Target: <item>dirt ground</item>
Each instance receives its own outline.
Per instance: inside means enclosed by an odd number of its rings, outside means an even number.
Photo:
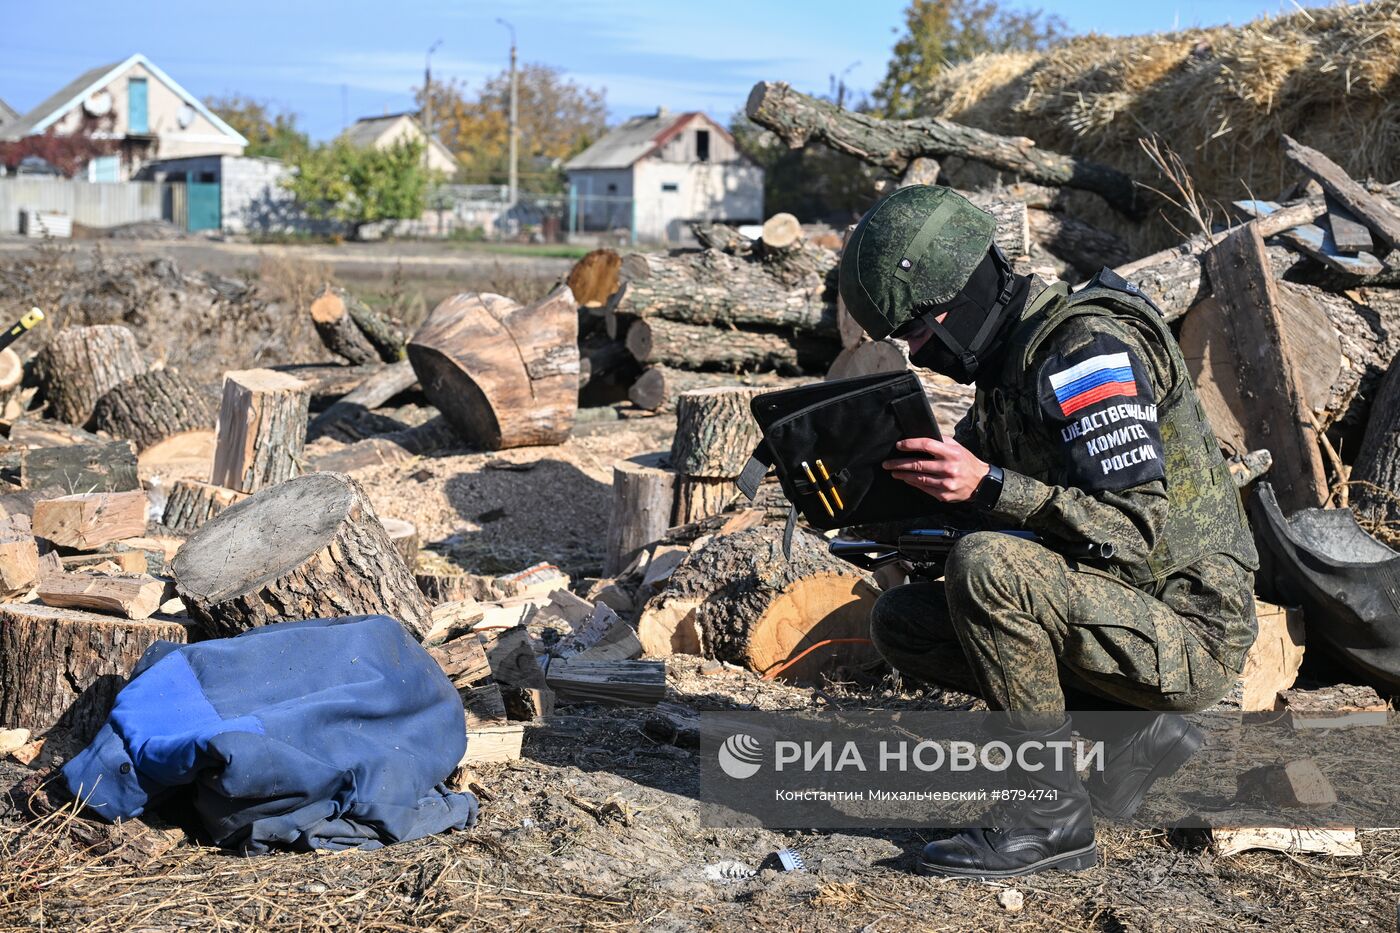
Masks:
[[[371,852],[284,854],[246,860],[188,840],[146,865],[86,852],[69,831],[65,812],[34,822],[9,798],[0,795],[0,930],[226,930],[451,930],[475,927],[504,930],[1028,930],[1152,931],[1157,930],[1394,930],[1400,893],[1400,830],[1364,832],[1360,859],[1337,859],[1258,852],[1218,859],[1197,840],[1154,831],[1100,830],[1100,865],[1079,874],[1048,873],[1006,883],[929,880],[910,871],[925,833],[720,830],[700,826],[697,752],[660,743],[642,730],[651,710],[561,704],[551,722],[528,728],[521,760],[477,767],[483,809],[476,828]],[[381,515],[415,521],[425,544],[466,570],[497,574],[549,559],[578,580],[599,574],[613,459],[668,447],[675,421],[670,415],[645,416],[619,408],[586,409],[567,444],[489,454],[457,451],[357,473]],[[679,656],[669,663],[667,700],[700,710],[962,708],[970,698],[911,687],[878,670],[867,684],[824,683],[812,688],[765,682],[749,672]],[[754,870],[752,876],[710,880],[705,869],[731,859]],[[0,791],[32,776],[32,770],[0,759]],[[806,871],[780,872],[773,853],[786,846],[802,854]],[[1014,914],[999,905],[998,894],[1013,886],[1024,895],[1024,907]]]

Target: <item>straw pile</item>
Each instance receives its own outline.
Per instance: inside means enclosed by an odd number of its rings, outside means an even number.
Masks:
[[[1261,19],[1245,25],[1118,38],[1091,35],[1075,38],[1043,54],[1014,53],[985,55],[945,71],[928,92],[923,111],[998,132],[1030,136],[1038,145],[1114,165],[1149,183],[1160,177],[1137,143],[1139,137],[1156,134],[1178,151],[1202,195],[1223,202],[1252,193],[1270,198],[1299,177],[1282,158],[1278,139],[1285,133],[1333,156],[1355,177],[1400,178],[1400,0],[1380,0],[1366,4],[1314,10]]]

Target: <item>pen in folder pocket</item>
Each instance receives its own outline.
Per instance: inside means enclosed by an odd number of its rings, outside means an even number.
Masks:
[[[834,517],[834,512],[825,494],[822,490],[808,462],[802,460],[801,465],[808,479],[812,484],[825,510],[829,517]]]
[[[815,462],[818,470],[822,478],[828,483],[829,491],[837,509],[844,510],[844,505],[836,486],[822,460],[818,458]]]

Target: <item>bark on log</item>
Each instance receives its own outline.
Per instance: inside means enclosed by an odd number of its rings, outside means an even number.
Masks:
[[[726,327],[684,323],[659,317],[633,321],[627,331],[626,347],[639,362],[651,364],[659,363],[677,368],[716,370],[738,373],[773,370],[791,374],[824,369],[836,355],[838,346],[834,337],[827,339],[801,333],[790,336],[778,333],[730,329]]]
[[[337,400],[364,384],[366,380],[386,367],[376,358],[375,362],[358,366],[339,364],[290,364],[270,366],[272,370],[292,376],[307,384],[311,395],[310,407],[312,411],[321,411]]]
[[[404,336],[400,328],[385,315],[373,309],[343,289],[327,285],[318,293],[311,306],[311,316],[318,332],[328,348],[356,364],[368,363],[378,359],[391,363],[404,359]]]
[[[189,538],[171,564],[178,592],[189,612],[211,636],[227,636],[271,622],[361,614],[383,614],[396,618],[420,639],[431,627],[431,610],[360,486],[347,476],[331,473],[314,473],[291,479],[225,509]]]
[[[657,411],[664,407],[668,400],[666,367],[648,367],[629,388],[627,395],[629,401],[639,408],[650,411]]]
[[[802,532],[794,537],[791,561],[782,555],[782,527],[759,526],[714,540],[691,554],[673,574],[663,591],[646,604],[638,625],[639,635],[651,654],[666,646],[665,628],[675,622],[676,644],[691,640],[702,655],[736,663],[760,673],[771,671],[822,640],[845,638],[869,639],[868,618],[876,593],[868,578],[828,553],[823,539]],[[870,645],[842,644],[816,651],[784,672],[784,679],[812,682],[839,664],[863,664],[878,657]],[[666,618],[681,609],[680,619]]]
[[[563,443],[570,431],[577,407],[579,363],[577,306],[568,287],[561,287],[528,308],[502,296],[484,293],[458,294],[442,302],[408,344],[409,358],[430,401],[441,410],[465,440],[487,449]]]
[[[101,727],[120,689],[144,651],[157,641],[186,642],[186,630],[181,624],[161,621],[130,621],[84,612],[34,604],[0,603],[0,722],[42,733],[57,726],[70,731],[75,740],[86,744]]]
[[[663,465],[667,456],[659,452],[619,461],[613,465],[612,508],[609,520],[603,576],[614,577],[631,565],[643,549],[660,538],[671,524],[675,493],[675,473]]]
[[[1275,457],[1274,473],[1281,506],[1287,511],[1320,506],[1327,497],[1327,486],[1315,427],[1301,391],[1297,365],[1285,337],[1276,282],[1258,230],[1249,224],[1206,253],[1204,260],[1216,297],[1225,309],[1231,344],[1243,384],[1249,385],[1254,394],[1245,440],[1248,449],[1267,447]]]
[[[177,434],[213,429],[216,417],[204,390],[199,384],[175,371],[163,369],[140,374],[105,393],[96,404],[91,421],[94,428],[134,442],[138,453]]]
[[[750,409],[752,399],[768,390],[763,388],[731,386],[688,391],[680,395],[677,404],[677,423],[670,454],[671,465],[680,475],[731,479],[739,475],[762,436]]]
[[[28,450],[21,455],[21,482],[25,488],[34,490],[59,489],[65,494],[80,494],[92,492],[124,492],[139,489],[138,461],[131,441],[122,440],[109,442]]]
[[[1037,148],[1028,138],[1002,136],[934,116],[897,122],[841,108],[795,91],[785,83],[759,82],[751,91],[746,107],[748,117],[776,134],[791,148],[800,148],[813,139],[900,176],[912,160],[920,156],[942,157],[955,156],[972,159],[1040,183],[1078,188],[1094,192],[1122,214],[1140,218],[1146,211],[1146,200],[1130,176],[1108,166]]]
[[[1381,382],[1350,477],[1354,484],[1350,490],[1353,509],[1364,519],[1372,521],[1393,521],[1400,517],[1400,358],[1396,358]]]
[[[178,534],[188,536],[192,534],[208,521],[230,506],[247,497],[245,493],[219,486],[194,480],[182,479],[174,483],[168,496],[161,523]]]
[[[675,504],[671,525],[686,525],[719,514],[740,494],[731,477],[708,477],[677,475],[676,482]]]
[[[69,424],[82,425],[87,423],[97,402],[105,393],[131,378],[147,371],[147,365],[134,335],[128,328],[118,325],[95,325],[67,328],[54,332],[36,360],[39,382],[45,398],[54,417]]]
[[[735,325],[797,330],[836,340],[835,285],[836,253],[818,246],[805,245],[767,263],[757,253],[741,257],[715,249],[659,254],[629,254],[623,268],[623,283],[609,310],[620,318],[662,318],[693,325]]]
[[[148,500],[145,492],[138,490],[129,492],[80,494],[42,500],[35,504],[32,522],[35,536],[60,546],[86,550],[93,550],[122,539],[142,536],[145,532]]]
[[[246,493],[253,493],[291,478],[299,472],[307,434],[309,394],[307,385],[291,376],[265,369],[226,372],[217,430],[218,440],[210,482]]]
[[[357,386],[318,415],[308,425],[308,440],[314,440],[324,435],[330,434],[337,423],[382,406],[395,396],[408,390],[417,383],[417,376],[408,360],[402,360],[371,373]]]

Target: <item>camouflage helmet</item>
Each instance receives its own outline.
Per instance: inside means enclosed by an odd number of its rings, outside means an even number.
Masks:
[[[848,312],[873,339],[881,339],[919,316],[918,306],[946,302],[961,292],[994,243],[995,218],[951,189],[941,186],[915,185],[898,190],[867,211],[851,233],[842,252],[839,269],[839,291]]]

